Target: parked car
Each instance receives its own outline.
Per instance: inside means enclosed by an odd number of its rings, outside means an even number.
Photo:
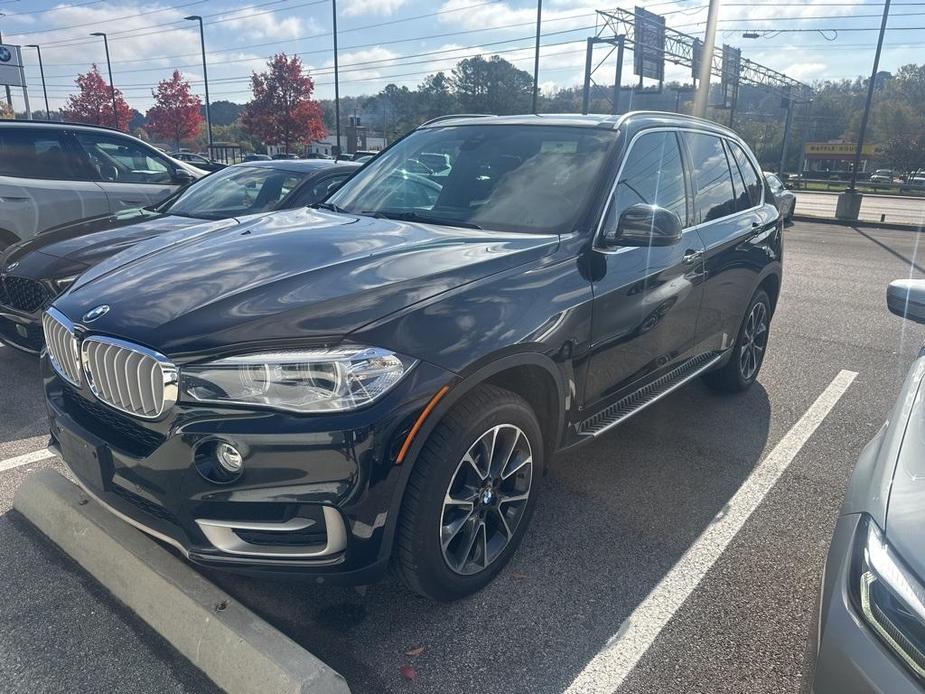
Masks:
[[[203,155],[187,152],[178,151],[170,155],[177,160],[186,162],[204,171],[212,172],[220,170],[226,167],[226,164],[213,160]]]
[[[177,188],[203,176],[205,172],[189,164],[173,159],[138,139],[108,128],[56,122],[20,121],[0,120],[0,240],[0,250],[15,242],[27,239],[50,227],[90,216],[115,213],[121,209],[157,204]]]
[[[271,156],[271,160],[295,160],[299,158],[296,154],[288,153],[278,153]]]
[[[271,157],[265,154],[251,153],[243,155],[242,162],[247,163],[261,161],[270,161]]]
[[[330,156],[319,152],[308,152],[304,155],[306,159],[318,159],[329,160],[334,158]],[[350,157],[341,157],[340,160],[350,160]]]
[[[373,159],[375,155],[367,154],[357,154],[353,156],[352,161],[359,163],[365,163]]]
[[[359,167],[353,163],[316,162],[259,162],[235,165],[200,180],[156,206],[124,211],[57,227],[11,247],[0,258],[0,342],[28,352],[38,353],[44,345],[41,321],[43,311],[53,299],[87,269],[113,255],[151,237],[169,232],[200,233],[203,228],[216,229],[234,225],[251,215],[313,204],[325,198]]]
[[[858,459],[839,515],[826,562],[815,637],[816,664],[813,688],[814,694],[846,694],[876,691],[894,694],[921,692],[925,668],[925,547],[921,542],[925,513],[925,409],[921,391],[925,367],[925,347],[908,372],[891,414]],[[889,285],[886,302],[891,313],[925,324],[925,280],[897,280]]]
[[[633,113],[622,116],[449,117],[425,124],[362,168],[318,208],[279,212],[235,227],[153,238],[84,273],[43,317],[49,348],[43,367],[52,443],[87,492],[134,524],[176,546],[191,561],[214,567],[297,573],[324,581],[371,583],[391,564],[411,589],[437,600],[457,599],[484,587],[515,553],[537,503],[537,482],[555,454],[590,441],[698,375],[719,392],[739,392],[752,386],[761,367],[781,282],[781,215],[768,199],[754,156],[735,133],[712,122],[666,113]],[[438,183],[403,170],[405,162],[434,151],[454,152],[452,170]]]
[[[880,169],[871,174],[869,179],[871,183],[892,183],[894,179],[894,175],[892,170]]]
[[[792,223],[794,214],[796,202],[796,195],[785,186],[775,174],[768,172],[764,172],[764,177],[773,196],[773,200],[785,223]]]

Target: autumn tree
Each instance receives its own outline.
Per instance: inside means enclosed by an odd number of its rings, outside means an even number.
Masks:
[[[163,139],[174,142],[176,150],[180,148],[181,140],[192,138],[199,134],[204,119],[201,112],[201,103],[198,96],[191,94],[189,82],[183,78],[178,70],[174,70],[171,78],[160,81],[152,93],[154,104],[146,113],[146,130]]]
[[[127,132],[132,113],[120,90],[116,89],[114,99],[110,88],[101,75],[97,66],[93,64],[88,72],[78,75],[75,82],[79,90],[78,94],[70,96],[62,113],[65,120],[95,125],[111,127]],[[113,117],[113,101],[115,101],[116,117]]]
[[[290,146],[324,138],[325,132],[320,105],[311,98],[314,91],[314,82],[304,70],[300,59],[296,56],[288,57],[285,53],[274,56],[267,64],[268,70],[261,73],[254,72],[251,77],[253,98],[245,107],[242,116],[242,125],[252,134],[268,145],[281,145],[288,154]]]

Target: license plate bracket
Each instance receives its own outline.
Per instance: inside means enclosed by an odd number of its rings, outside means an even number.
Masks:
[[[105,490],[112,477],[112,467],[111,454],[108,448],[88,432],[79,434],[71,430],[64,422],[59,422],[57,437],[65,463],[80,480],[92,488],[101,491]]]

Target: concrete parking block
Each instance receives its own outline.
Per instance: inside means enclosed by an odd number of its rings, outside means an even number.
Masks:
[[[215,683],[232,694],[254,692],[340,694],[350,692],[342,676],[226,594],[143,533],[118,518],[57,472],[48,469],[35,472],[25,478],[15,497],[13,507],[176,648]]]

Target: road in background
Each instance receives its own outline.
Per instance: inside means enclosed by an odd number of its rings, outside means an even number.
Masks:
[[[859,217],[860,221],[902,224],[925,227],[925,197],[911,197],[891,195],[864,194]],[[793,191],[797,198],[795,214],[831,219],[835,217],[838,193]]]
[[[799,692],[805,667],[805,652],[822,563],[847,480],[860,449],[883,422],[907,368],[925,336],[925,329],[892,316],[885,307],[885,286],[892,278],[925,275],[913,258],[918,234],[798,222],[786,230],[784,286],[772,327],[768,357],[758,383],[747,394],[724,398],[695,381],[598,440],[556,462],[543,481],[535,519],[511,565],[484,592],[458,603],[440,606],[417,597],[391,580],[360,591],[306,582],[251,578],[208,572],[210,578],[344,675],[355,692],[497,691],[551,693],[565,690],[619,631],[623,622],[721,514],[747,478],[844,369],[859,373],[688,599],[680,606],[619,690],[635,694]],[[110,691],[121,667],[132,674],[136,690],[198,691],[201,686],[164,645],[115,607],[85,576],[8,515],[0,517],[0,561],[4,561],[5,599],[0,605],[0,646],[19,667],[0,661],[1,680],[24,692],[57,681]],[[0,379],[17,385],[4,391],[0,421],[0,460],[44,444],[38,378],[30,359],[0,348]],[[51,459],[0,472],[0,513],[27,468],[61,463]],[[401,666],[414,667],[415,683],[402,678]]]

